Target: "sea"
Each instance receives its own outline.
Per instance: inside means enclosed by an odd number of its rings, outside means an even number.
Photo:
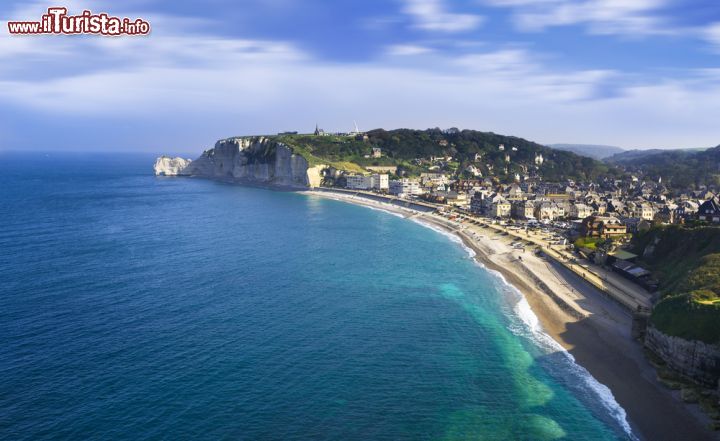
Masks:
[[[452,236],[390,213],[300,193],[275,191],[192,178],[155,177],[152,170],[153,156],[145,154],[3,152],[0,161],[0,440],[606,440],[633,439],[624,410],[614,401],[612,394],[544,333],[522,295],[499,276],[476,263],[471,252]]]

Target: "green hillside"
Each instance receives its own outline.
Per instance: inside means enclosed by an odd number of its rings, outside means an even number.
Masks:
[[[720,343],[720,227],[685,228],[677,226],[657,227],[636,236],[633,241],[635,252],[642,256],[643,263],[651,269],[660,282],[660,288],[663,298],[654,308],[651,320],[656,327],[667,334],[689,339],[700,340],[709,343]]]
[[[377,129],[367,132],[368,139],[343,136],[283,135],[277,138],[313,161],[323,161],[327,163],[346,163],[368,166],[397,165],[410,176],[428,170],[431,164],[417,160],[450,155],[453,159],[442,165],[442,171],[461,175],[468,165],[473,164],[486,176],[493,176],[507,182],[511,181],[515,175],[535,174],[547,181],[560,181],[565,179],[594,180],[606,176],[618,176],[622,173],[615,167],[590,158],[580,156],[570,152],[556,150],[524,139],[487,132],[453,129],[445,131],[439,129],[417,130],[404,129],[390,130]],[[382,150],[383,156],[379,158],[365,158],[374,146]],[[537,168],[535,160],[538,154],[542,155],[543,163]],[[480,160],[475,161],[476,153],[481,155]],[[504,144],[504,151],[498,148]]]
[[[720,186],[720,146],[708,149],[631,151],[616,155],[606,159],[607,162],[624,167],[627,171],[640,173],[655,181],[660,177],[669,188],[682,191],[696,189],[703,185],[711,185]]]

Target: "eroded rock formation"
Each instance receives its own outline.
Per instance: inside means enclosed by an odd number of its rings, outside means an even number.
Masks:
[[[237,137],[218,141],[215,147],[204,152],[200,157],[193,161],[177,158],[159,157],[155,165],[155,173],[159,175],[195,176],[215,179],[289,187],[307,188],[319,186],[325,166],[321,165],[310,167],[308,162],[302,155],[294,153],[291,147],[274,140],[263,137]]]

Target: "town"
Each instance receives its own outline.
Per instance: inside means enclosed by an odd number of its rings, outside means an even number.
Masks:
[[[426,172],[415,178],[398,178],[394,166],[367,167],[366,169],[386,172],[361,174],[332,171],[336,176],[332,186],[391,195],[402,199],[437,203],[442,211],[452,211],[530,227],[552,227],[566,235],[568,240],[574,241],[580,237],[595,238],[597,243],[604,239],[615,239],[620,245],[634,233],[645,230],[656,224],[683,224],[696,221],[720,224],[720,198],[711,190],[697,190],[672,197],[669,190],[660,182],[648,182],[633,176],[623,179],[606,179],[599,182],[576,182],[572,180],[553,183],[531,178],[516,176],[518,183],[500,184],[493,177],[465,179],[441,172]],[[452,157],[440,158],[417,159],[436,164],[451,161]],[[378,158],[383,154],[379,148],[372,148],[370,156]],[[535,162],[540,166],[543,161],[542,155],[538,155]],[[468,171],[475,172],[476,168],[471,165]],[[501,144],[498,148],[502,151],[505,147]],[[591,241],[583,241],[587,246]]]
[[[546,160],[542,152],[533,152],[530,164],[520,164],[520,171],[510,175],[510,182],[503,182],[497,175],[509,176],[514,155],[519,155],[521,148],[499,144],[492,148],[507,166],[497,174],[492,173],[497,164],[487,160],[482,153],[476,153],[467,161],[445,155],[414,158],[412,163],[423,167],[417,175],[409,175],[401,166],[389,165],[381,148],[369,144],[363,158],[371,162],[363,167],[367,172],[361,173],[331,167],[325,170],[323,184],[324,190],[349,193],[425,211],[431,211],[461,225],[480,225],[516,238],[515,249],[533,249],[557,261],[605,292],[625,307],[639,315],[647,315],[661,298],[658,279],[649,268],[645,268],[630,248],[633,236],[663,225],[693,226],[704,225],[720,225],[720,201],[716,188],[709,186],[683,192],[671,191],[660,179],[652,180],[640,174],[626,173],[621,176],[604,176],[592,181],[570,179],[554,182],[545,180],[541,170]],[[358,131],[330,134],[316,127],[314,136],[331,136],[346,137],[367,143],[367,135]],[[436,143],[441,148],[448,147],[448,142],[442,139]],[[452,169],[451,165],[463,164],[463,168]]]

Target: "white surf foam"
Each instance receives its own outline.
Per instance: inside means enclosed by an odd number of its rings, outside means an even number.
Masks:
[[[550,353],[558,352],[563,354],[567,362],[567,366],[572,374],[582,382],[596,397],[607,412],[620,426],[630,439],[637,440],[627,420],[626,410],[620,406],[609,388],[595,379],[589,371],[577,363],[572,355],[548,334],[544,331],[538,317],[533,311],[523,294],[513,285],[506,280],[502,273],[490,269],[476,260],[476,264],[495,276],[506,289],[511,291],[517,296],[518,300],[513,309],[515,314],[523,324],[523,329],[511,326],[511,331],[518,335],[530,338],[537,346]],[[449,238],[454,242],[459,243],[472,257],[476,255],[475,251],[468,247],[459,236],[432,224],[427,223],[413,218],[413,220]]]
[[[523,328],[511,326],[511,331],[517,335],[529,338],[540,348],[550,353],[558,352],[563,354],[567,362],[568,370],[585,385],[588,390],[592,391],[603,407],[618,424],[630,439],[637,440],[627,420],[626,410],[620,406],[609,388],[595,379],[589,371],[577,363],[572,355],[548,334],[544,331],[538,317],[533,311],[523,294],[513,285],[509,283],[499,271],[489,269],[475,259],[475,263],[497,278],[502,286],[516,295],[518,300],[513,309],[516,316],[522,322]],[[427,223],[417,219],[411,219],[447,237],[454,242],[459,243],[472,257],[476,255],[475,251],[468,247],[459,236],[433,224]]]
[[[531,339],[537,346],[549,353],[560,353],[565,357],[566,367],[571,374],[582,382],[586,389],[592,392],[609,415],[615,420],[630,439],[637,440],[627,420],[626,411],[617,402],[611,390],[592,376],[589,371],[577,363],[574,357],[570,353],[548,334],[544,330],[538,318],[522,293],[505,279],[499,272],[490,270],[498,278],[505,288],[512,291],[518,296],[518,300],[513,309],[516,316],[522,323],[523,327],[511,326],[510,330],[517,335]]]
[[[449,231],[430,222],[425,221],[420,218],[413,218],[409,219],[416,223],[434,231],[444,236],[449,239],[449,240],[458,244],[467,252],[470,258],[474,258],[476,256],[476,252],[473,249],[466,245],[464,241],[456,234]]]
[[[360,204],[370,209],[376,211],[384,212],[393,216],[401,218],[405,218],[406,217],[402,214],[392,210],[391,206],[387,208],[369,205]],[[382,204],[385,205],[390,205],[388,204]]]
[[[337,196],[330,193],[323,193],[318,195],[320,196],[337,201],[349,203],[354,203],[355,205],[359,205],[372,210],[379,211],[401,218],[406,218],[403,214],[397,212],[396,210],[403,210],[403,208],[389,204],[360,197],[354,196]]]

